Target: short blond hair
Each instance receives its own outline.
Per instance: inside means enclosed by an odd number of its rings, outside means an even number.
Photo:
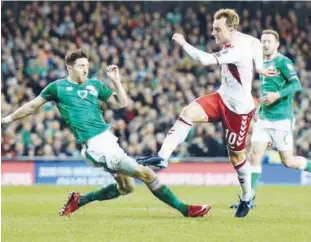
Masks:
[[[274,36],[279,43],[280,38],[278,32],[274,31],[276,30],[269,29],[265,29],[267,30],[263,30],[262,35],[266,34],[270,34]]]
[[[240,19],[237,13],[234,9],[221,9],[217,11],[214,16],[214,19],[218,19],[217,20],[223,17],[226,18],[226,23],[228,27],[233,27],[231,28],[237,29],[239,25]]]

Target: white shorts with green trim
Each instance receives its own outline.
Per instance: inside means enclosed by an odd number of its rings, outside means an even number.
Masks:
[[[86,161],[92,166],[97,167],[101,167],[112,174],[118,172],[125,173],[129,175],[134,172],[135,168],[138,164],[133,158],[127,155],[123,149],[119,146],[118,142],[118,138],[108,130],[90,139],[86,142],[82,144],[81,154]]]
[[[252,135],[251,142],[263,142],[272,143],[272,146],[276,148],[279,151],[293,151],[293,126],[294,122],[292,120],[288,119],[275,121],[263,120],[258,119],[253,127],[253,131]]]

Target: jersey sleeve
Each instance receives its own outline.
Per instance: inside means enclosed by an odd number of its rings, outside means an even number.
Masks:
[[[113,94],[113,90],[108,87],[103,83],[100,80],[99,83],[99,99],[105,102],[107,102],[107,101],[112,94]]]
[[[253,42],[252,46],[253,54],[253,58],[255,65],[255,66],[257,70],[259,69],[263,69],[263,53],[261,44],[259,40],[257,39],[256,38]]]
[[[242,58],[243,56],[243,52],[239,51],[237,47],[228,47],[230,48],[225,48],[218,52],[213,53],[214,56],[217,60],[219,65],[220,64],[227,64],[239,62]]]
[[[295,78],[298,79],[297,73],[294,66],[293,62],[289,59],[288,58],[284,58],[284,60],[282,62],[280,70],[284,78],[288,81],[290,81]]]
[[[56,82],[52,82],[41,91],[40,96],[47,101],[56,101],[57,99],[57,84]]]

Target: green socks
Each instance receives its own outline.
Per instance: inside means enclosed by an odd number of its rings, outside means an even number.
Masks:
[[[184,215],[186,216],[188,212],[188,205],[185,204],[179,200],[178,199],[167,186],[163,185],[161,185],[158,189],[154,190],[152,190],[150,189],[153,194],[159,199],[170,206],[176,209]]]
[[[307,160],[306,169],[305,167],[304,171],[311,172],[311,161],[309,160]]]
[[[255,191],[258,185],[259,181],[261,177],[261,173],[257,173],[253,172],[251,174],[251,189]]]
[[[121,195],[117,187],[117,184],[111,184],[106,187],[96,190],[93,191],[83,195],[81,195],[81,198],[80,198],[78,203],[79,207],[83,206],[89,203],[97,200],[100,201],[104,200],[108,200],[116,198]]]
[[[260,166],[251,166],[251,187],[252,195],[250,196],[254,197],[255,196],[255,192],[259,183],[261,176],[262,171],[262,167]]]

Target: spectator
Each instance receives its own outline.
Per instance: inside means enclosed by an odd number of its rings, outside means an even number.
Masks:
[[[128,3],[82,2],[25,2],[19,13],[15,15],[10,3],[4,2],[3,6],[1,47],[2,107],[2,115],[6,115],[33,98],[49,83],[59,78],[64,78],[67,74],[63,59],[68,50],[83,47],[88,48],[91,61],[89,77],[95,77],[107,82],[105,71],[107,64],[118,64],[131,104],[125,109],[114,112],[108,110],[103,113],[105,120],[114,124],[113,131],[120,139],[120,144],[132,155],[147,155],[158,150],[167,132],[185,104],[189,103],[196,97],[213,92],[221,84],[219,68],[208,68],[198,65],[192,61],[177,47],[171,41],[172,34],[179,31],[185,33],[191,44],[209,52],[218,50],[211,35],[213,15],[211,9],[218,7],[217,3],[190,3],[184,3],[176,7],[174,3],[166,2],[168,6],[160,11],[153,11],[152,4],[136,3],[132,8]],[[294,8],[286,7],[289,3],[281,3],[285,8],[278,8],[278,3],[245,3],[243,9],[237,9],[241,16],[241,31],[259,37],[264,28],[274,28],[280,33],[281,39],[280,52],[293,60],[304,89],[295,99],[295,105],[297,110],[295,135],[297,139],[296,150],[298,154],[311,157],[311,50],[310,5],[304,3],[292,4]],[[8,156],[79,156],[79,152],[73,136],[65,125],[54,105],[46,104],[43,111],[21,122],[17,122],[3,129],[2,144],[2,156]],[[179,147],[174,154],[178,156],[226,156],[220,125],[207,124],[193,129],[188,141]],[[259,80],[254,80],[253,95],[258,97],[259,89]],[[105,111],[106,104],[100,104]],[[268,9],[263,12],[260,6]]]

